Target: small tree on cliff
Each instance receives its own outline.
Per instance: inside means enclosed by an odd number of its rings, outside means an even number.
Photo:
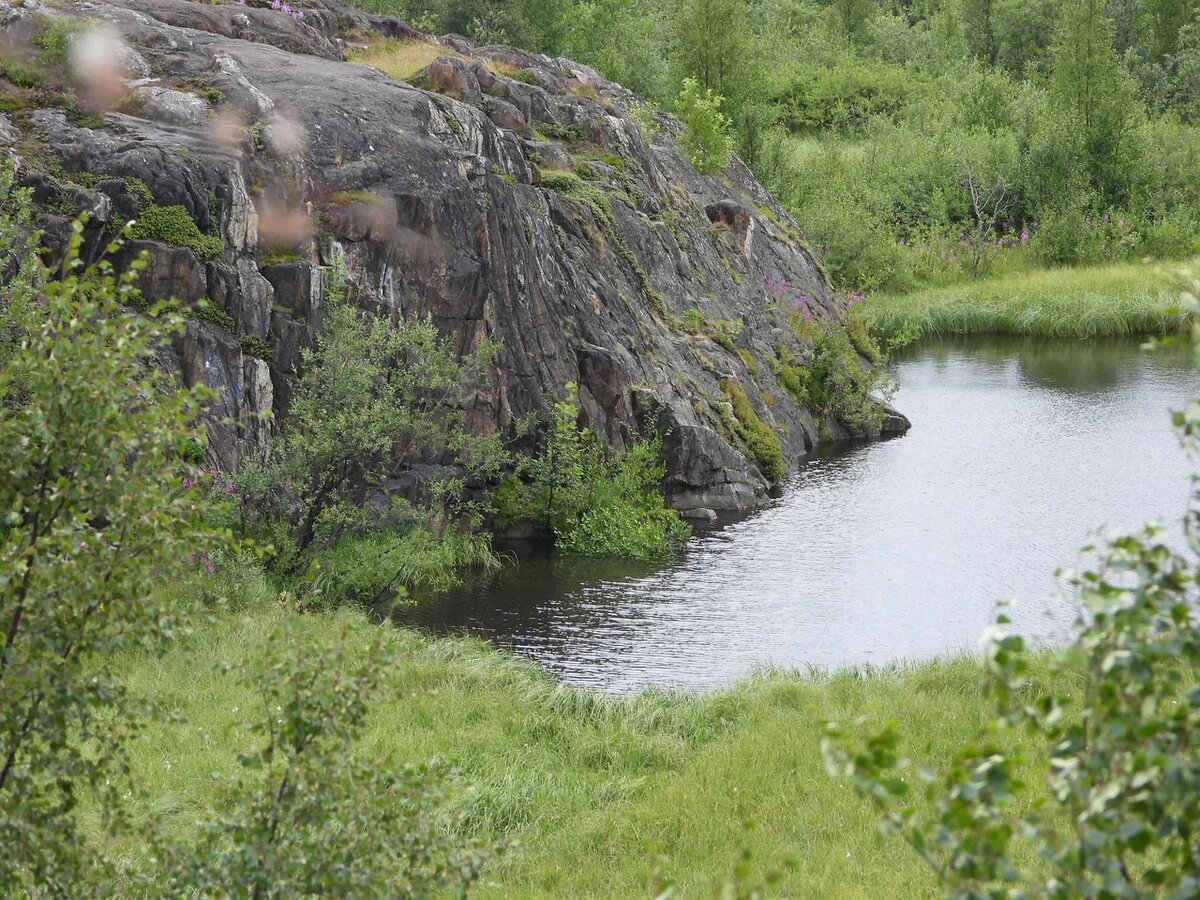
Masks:
[[[461,362],[429,319],[399,322],[366,313],[347,301],[341,274],[334,272],[325,331],[314,348],[303,354],[303,374],[279,438],[265,455],[248,466],[241,479],[247,513],[276,534],[279,564],[287,571],[298,571],[310,549],[328,546],[342,536],[366,530],[377,514],[366,501],[388,480],[416,461],[465,460],[475,472],[490,470],[500,459],[496,441],[473,438],[466,427],[462,401],[495,349],[487,344]],[[461,479],[445,479],[426,487],[442,498],[457,494]]]
[[[687,78],[677,99],[675,112],[686,127],[679,141],[693,164],[700,173],[713,175],[722,172],[729,163],[733,145],[729,135],[730,121],[721,111],[722,98],[709,89],[705,89],[693,78]]]

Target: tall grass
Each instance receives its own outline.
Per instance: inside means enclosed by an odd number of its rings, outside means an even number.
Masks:
[[[1186,315],[1175,308],[1179,295],[1171,273],[1145,264],[1130,263],[1103,266],[1032,271],[961,283],[953,286],[901,294],[876,294],[866,305],[873,329],[885,340],[906,334],[910,336],[992,334],[1071,338],[1177,333],[1186,323]]]
[[[519,842],[487,870],[479,897],[653,897],[660,882],[670,879],[684,897],[709,897],[733,872],[744,847],[754,849],[753,877],[784,870],[778,896],[911,897],[931,894],[934,881],[900,842],[878,842],[873,812],[823,772],[818,746],[825,721],[833,720],[866,730],[896,720],[918,754],[932,761],[945,758],[984,721],[978,663],[965,657],[911,667],[829,674],[763,671],[726,690],[701,695],[652,691],[626,698],[610,698],[559,685],[532,665],[473,640],[432,638],[392,627],[385,633],[401,661],[388,674],[387,698],[374,711],[359,751],[371,758],[418,762],[436,759],[453,774],[451,796],[472,832]],[[150,723],[133,746],[133,772],[144,793],[140,814],[183,838],[214,802],[213,779],[235,771],[237,755],[252,739],[244,724],[259,713],[260,701],[232,671],[265,654],[280,609],[260,599],[201,628],[159,660],[134,656],[116,661],[130,691],[156,697],[171,715]],[[300,617],[297,639],[329,629],[331,614],[350,624],[351,641],[365,650],[380,628],[357,613],[343,612]],[[144,849],[132,842],[112,848],[129,865],[142,864]]]

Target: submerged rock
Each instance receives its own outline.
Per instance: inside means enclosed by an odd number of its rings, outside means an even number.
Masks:
[[[758,416],[779,438],[788,470],[824,436],[851,435],[836,419],[820,423],[777,382],[779,358],[804,359],[808,349],[787,324],[786,308],[802,300],[817,318],[835,319],[845,312],[793,222],[737,160],[719,177],[699,175],[676,145],[682,126],[663,114],[647,116],[632,93],[569,60],[421,35],[396,20],[364,14],[336,0],[309,0],[302,20],[266,8],[185,0],[63,0],[54,13],[106,24],[155,75],[138,83],[139,103],[105,116],[101,127],[52,109],[32,112],[21,125],[53,151],[67,179],[85,175],[119,212],[92,221],[93,230],[158,209],[181,206],[203,237],[160,233],[137,244],[152,251],[146,293],[212,305],[180,341],[176,355],[182,380],[209,384],[220,398],[210,431],[214,455],[227,466],[268,437],[262,413],[284,413],[301,353],[322,325],[323,269],[339,260],[357,303],[384,316],[430,316],[464,353],[489,338],[502,348],[469,412],[473,428],[506,430],[563,397],[567,382],[579,384],[581,415],[616,447],[656,432],[662,436],[670,502],[703,518],[753,507],[765,499],[772,483],[722,413],[723,381],[738,381]],[[419,42],[432,60],[409,84],[345,59],[349,48],[386,40]],[[250,338],[271,348],[266,360],[244,354]],[[903,431],[908,420],[890,413],[885,428]]]

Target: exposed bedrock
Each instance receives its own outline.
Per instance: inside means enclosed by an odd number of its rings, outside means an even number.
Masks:
[[[381,316],[430,316],[464,353],[489,338],[502,348],[469,410],[473,428],[505,430],[563,397],[568,382],[579,384],[581,415],[616,447],[655,431],[662,435],[670,501],[683,510],[741,511],[762,503],[772,484],[730,425],[724,385],[733,378],[780,441],[788,471],[819,441],[858,436],[834,418],[819,422],[776,381],[779,358],[803,361],[810,350],[787,323],[786,309],[803,297],[816,318],[840,319],[845,311],[802,240],[800,229],[739,162],[718,178],[699,175],[676,146],[681,125],[660,113],[648,129],[631,93],[571,61],[420,35],[398,21],[365,15],[334,0],[308,0],[302,20],[265,8],[184,0],[76,0],[42,8],[31,1],[6,14],[9,36],[28,35],[35,15],[70,16],[105,23],[123,39],[121,58],[135,98],[98,120],[51,108],[33,110],[0,128],[0,142],[32,138],[58,157],[53,173],[26,172],[50,193],[71,189],[71,209],[91,209],[90,245],[98,249],[105,225],[180,206],[195,225],[194,233],[162,232],[133,246],[151,254],[143,289],[153,298],[175,296],[190,306],[205,297],[214,308],[194,319],[176,349],[182,379],[207,383],[219,397],[211,430],[211,453],[225,466],[270,438],[264,411],[284,415],[303,349],[321,328],[328,268],[340,259],[356,302]],[[355,47],[386,38],[429,41],[446,51],[409,84],[345,59]],[[69,209],[47,213],[47,240],[65,240]],[[909,423],[894,413],[884,429],[902,432]],[[233,128],[234,113],[249,131]]]

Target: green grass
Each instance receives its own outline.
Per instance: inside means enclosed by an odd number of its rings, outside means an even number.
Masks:
[[[953,286],[901,294],[876,294],[866,304],[874,331],[886,340],[900,335],[991,334],[1077,338],[1175,333],[1184,325],[1185,315],[1170,308],[1178,302],[1177,279],[1168,271],[1138,262],[1103,266],[1032,271],[961,283]]]
[[[431,638],[389,627],[387,637],[399,653],[360,749],[371,758],[418,762],[436,758],[458,769],[451,793],[475,833],[518,841],[517,847],[490,865],[477,896],[523,898],[652,897],[659,879],[673,879],[683,897],[709,897],[731,875],[744,847],[753,847],[755,878],[796,861],[772,897],[913,897],[933,895],[933,879],[901,844],[876,838],[876,817],[847,785],[826,776],[818,747],[824,723],[832,719],[863,733],[894,719],[920,758],[945,759],[984,719],[978,664],[957,658],[919,666],[823,675],[764,671],[725,690],[704,694],[649,692],[625,699],[607,698],[559,685],[529,664],[474,640]],[[267,598],[269,589],[261,582],[241,587],[258,598],[240,612],[224,614],[180,643],[163,659],[138,658],[117,660],[131,691],[159,697],[172,717],[152,722],[133,745],[133,773],[146,793],[139,814],[184,837],[213,801],[213,773],[230,773],[251,739],[244,723],[258,713],[257,700],[222,663],[238,667],[264,656],[280,611]],[[355,613],[335,614],[350,625],[350,645],[366,649],[379,628]],[[331,628],[331,613],[302,617],[298,639],[312,639]],[[142,848],[132,843],[112,848],[127,862],[136,862]]]

